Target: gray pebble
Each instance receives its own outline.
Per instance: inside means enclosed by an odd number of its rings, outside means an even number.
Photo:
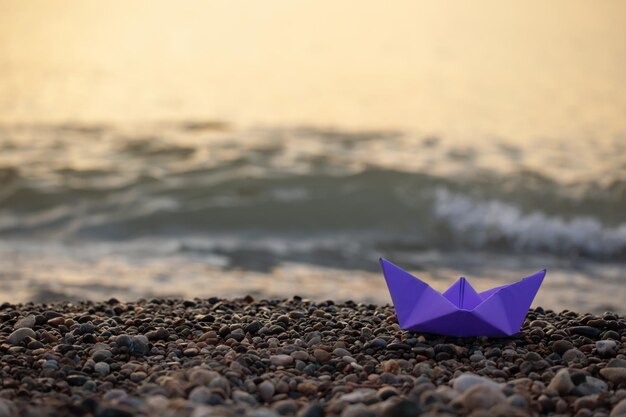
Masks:
[[[20,328],[16,330],[10,334],[7,340],[10,344],[15,345],[19,345],[23,342],[28,338],[36,339],[36,333],[30,328]]]
[[[483,409],[488,409],[496,405],[501,404],[506,402],[506,397],[499,388],[490,384],[486,384],[475,384],[470,387],[455,401],[461,404],[466,410]]]
[[[270,357],[270,361],[272,365],[279,366],[289,366],[293,364],[294,362],[294,358],[288,355],[284,354],[280,354],[278,355],[274,355]]]
[[[599,355],[605,357],[614,357],[617,353],[619,348],[616,342],[612,340],[602,340],[595,343],[596,349]]]
[[[266,380],[266,381],[261,382],[257,388],[260,396],[262,400],[266,402],[270,402],[275,392],[275,388],[274,384],[270,381]]]
[[[572,392],[576,395],[581,396],[585,396],[589,395],[598,394],[608,389],[608,385],[603,381],[597,378],[587,376],[585,382],[576,386]]]
[[[36,319],[34,315],[29,315],[27,316],[22,318],[17,321],[14,326],[14,329],[28,328],[32,328],[34,327],[36,323]]]
[[[453,383],[453,387],[457,392],[463,393],[473,386],[478,384],[483,385],[487,385],[499,389],[499,385],[493,381],[489,379],[476,375],[468,373],[465,373],[456,378]]]
[[[108,363],[104,362],[97,362],[94,366],[94,371],[97,373],[101,375],[105,375],[109,374],[110,370],[110,366]]]

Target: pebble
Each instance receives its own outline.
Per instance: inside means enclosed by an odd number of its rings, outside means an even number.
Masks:
[[[294,400],[286,399],[275,402],[272,406],[272,409],[277,412],[281,415],[292,415],[296,413],[299,409],[298,404]]]
[[[559,395],[564,396],[570,393],[570,391],[575,387],[570,377],[569,372],[566,368],[559,370],[553,378],[548,386],[548,388],[556,391]]]
[[[330,353],[324,350],[320,349],[315,349],[314,352],[314,356],[316,360],[323,363],[329,361],[331,357]]]
[[[587,396],[600,393],[605,391],[608,389],[608,385],[603,381],[597,378],[587,376],[584,382],[576,386],[573,391],[573,394],[581,396]]]
[[[105,361],[113,356],[111,351],[107,349],[102,349],[95,351],[92,356],[92,359],[96,362],[100,362]]]
[[[611,368],[607,367],[599,371],[600,375],[606,380],[610,381],[611,383],[616,384],[626,383],[626,368]]]
[[[417,416],[421,413],[421,409],[415,402],[406,400],[400,400],[402,401],[397,401],[390,404],[384,408],[382,414],[381,412],[381,417],[413,417]]]
[[[145,372],[139,371],[138,372],[134,372],[130,374],[130,380],[134,382],[139,382],[143,380],[147,377],[147,374]]]
[[[463,393],[472,387],[476,385],[486,385],[499,390],[499,385],[492,380],[476,375],[467,373],[461,375],[454,380],[453,384],[453,388],[458,392]]]
[[[585,354],[579,350],[575,348],[567,350],[564,354],[563,352],[562,359],[567,363],[586,363],[587,359]]]
[[[102,375],[108,375],[110,371],[110,366],[108,363],[104,362],[97,362],[94,366],[94,371],[99,374]]]
[[[325,412],[323,407],[318,403],[313,403],[306,406],[298,413],[298,417],[325,417]]]
[[[260,396],[262,400],[266,402],[270,402],[274,395],[275,391],[275,387],[273,383],[269,381],[265,381],[261,382],[258,387],[258,391]]]
[[[355,417],[454,416],[546,416],[607,417],[626,397],[626,320],[614,314],[595,315],[532,309],[520,333],[509,338],[455,338],[400,330],[392,307],[350,302],[314,302],[295,297],[284,300],[223,299],[215,298],[184,300],[157,298],[126,303],[117,300],[102,302],[13,305],[5,302],[0,309],[0,417],[4,405],[10,403],[11,415],[39,415],[152,416],[160,415],[272,417],[283,415],[303,417],[340,416]],[[17,323],[34,316],[34,327],[15,328]]]
[[[552,350],[560,355],[562,355],[567,351],[574,348],[574,346],[570,341],[566,340],[558,340],[554,342],[552,346]]]
[[[19,345],[23,343],[27,338],[36,339],[36,333],[31,328],[25,327],[24,328],[20,328],[12,332],[9,336],[7,340],[10,344],[15,345]]]
[[[601,330],[594,327],[588,326],[575,326],[569,328],[569,332],[572,334],[576,334],[584,336],[591,338],[596,338],[600,335],[601,331]]]
[[[489,384],[480,383],[471,386],[459,397],[455,401],[461,404],[466,410],[485,409],[489,409],[494,406],[506,402],[506,397],[499,388]]]
[[[235,402],[239,403],[243,403],[251,405],[256,405],[257,403],[256,399],[253,396],[246,392],[241,390],[234,390],[232,394],[232,398]]]
[[[626,417],[626,398],[624,398],[618,403],[614,406],[610,413],[609,417]]]
[[[595,342],[596,349],[599,355],[603,357],[613,357],[617,354],[618,350],[618,346],[616,342],[612,340],[603,340]]]
[[[84,385],[87,381],[89,379],[85,376],[83,375],[73,374],[75,375],[70,375],[65,378],[65,379],[69,385],[74,386],[80,386]]]
[[[29,315],[27,316],[22,318],[17,321],[14,326],[14,329],[28,328],[32,328],[34,327],[36,323],[36,319],[34,315]]]
[[[48,360],[42,365],[42,369],[51,369],[55,370],[59,368],[59,364],[58,364],[57,360],[51,359],[49,360]]]
[[[345,407],[341,413],[339,417],[376,417],[376,413],[372,410],[369,409],[366,405],[362,404],[352,404]]]
[[[337,348],[333,350],[332,354],[336,356],[341,357],[350,356],[350,352],[345,349],[341,348]]]
[[[288,355],[284,354],[281,354],[277,355],[271,356],[270,361],[272,365],[279,366],[289,366],[293,364],[294,362],[294,358]]]
[[[203,404],[208,404],[211,402],[212,394],[210,390],[206,387],[202,386],[197,386],[191,390],[188,397],[189,401],[196,403]]]

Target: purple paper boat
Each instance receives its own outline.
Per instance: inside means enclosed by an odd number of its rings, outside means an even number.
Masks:
[[[546,274],[545,269],[515,283],[496,287],[478,294],[465,278],[461,277],[443,294],[433,289],[427,284],[390,262],[381,258],[380,262],[401,328],[407,330],[461,337],[480,336],[509,336],[519,332],[529,308]]]

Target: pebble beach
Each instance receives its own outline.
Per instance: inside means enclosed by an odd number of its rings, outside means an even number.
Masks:
[[[117,301],[41,304],[1,304],[0,309],[0,416],[61,416],[246,416],[267,417],[290,416],[392,417],[417,416],[626,416],[626,319],[616,314],[590,315],[566,310],[559,312],[537,308],[530,310],[520,334],[509,338],[455,338],[400,330],[392,307],[350,302],[314,302],[298,297],[276,300],[255,300],[250,296],[237,299],[143,299],[129,303]]]

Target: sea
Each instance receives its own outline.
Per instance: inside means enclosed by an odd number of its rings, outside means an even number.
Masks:
[[[366,0],[248,3],[245,8],[234,2],[176,2],[153,0],[66,3],[60,0],[0,2],[0,302],[41,302],[168,297],[299,297],[375,303],[391,302],[378,263],[382,256],[443,291],[462,275],[479,290],[510,283],[547,267],[547,276],[534,304],[545,309],[626,313],[626,54],[625,1],[591,3],[583,0],[444,2],[402,0],[389,4]]]
[[[405,131],[366,131],[308,127],[263,127],[240,129],[215,121],[130,125],[10,125],[0,129],[0,293],[5,301],[36,302],[116,298],[124,300],[157,297],[290,297],[384,303],[390,300],[377,262],[381,256],[405,268],[441,291],[462,275],[479,289],[512,282],[547,267],[549,273],[535,303],[555,310],[624,311],[626,296],[626,141],[618,140],[602,144],[579,142],[515,145],[496,138],[462,145],[439,136],[423,136]]]

